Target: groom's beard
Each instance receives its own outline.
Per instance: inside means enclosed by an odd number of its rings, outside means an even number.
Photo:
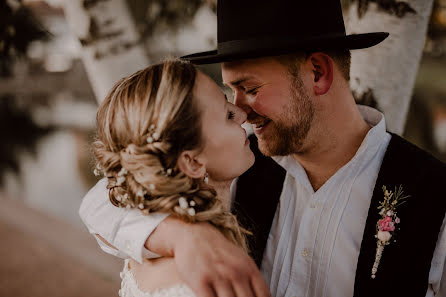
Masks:
[[[292,99],[289,105],[284,109],[282,117],[278,120],[270,121],[267,133],[258,137],[259,147],[260,151],[265,155],[270,156],[283,156],[298,153],[302,153],[305,140],[311,127],[311,125],[314,115],[314,107],[310,97],[303,88],[303,84],[299,77],[294,79],[290,91]]]

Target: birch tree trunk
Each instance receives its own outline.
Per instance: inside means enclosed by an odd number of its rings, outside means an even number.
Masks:
[[[348,34],[378,31],[390,32],[390,36],[377,46],[352,52],[351,83],[352,90],[358,102],[375,106],[384,113],[388,130],[401,135],[403,133],[414,84],[425,41],[429,18],[432,8],[433,0],[409,0],[399,2],[395,0],[355,0],[350,5],[346,14],[346,30]]]
[[[134,23],[127,6],[126,1],[122,0],[66,0],[64,4],[64,9],[67,20],[73,31],[79,39],[83,48],[82,58],[91,84],[98,102],[102,101],[116,81],[125,76],[145,67],[149,62],[144,49],[139,40],[139,36]]]

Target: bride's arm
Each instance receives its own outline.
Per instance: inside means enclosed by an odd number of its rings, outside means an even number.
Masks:
[[[213,297],[217,296],[226,297],[270,297],[269,289],[254,262],[244,251],[226,239],[218,230],[207,223],[188,224],[175,218],[169,217],[161,223],[147,240],[146,247],[155,252],[168,254],[174,257],[177,269],[185,283],[200,297]]]

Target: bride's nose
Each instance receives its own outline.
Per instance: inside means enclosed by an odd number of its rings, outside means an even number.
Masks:
[[[247,114],[244,110],[239,107],[234,105],[235,112],[237,116],[236,115],[236,120],[240,125],[244,123],[245,122],[247,118]]]

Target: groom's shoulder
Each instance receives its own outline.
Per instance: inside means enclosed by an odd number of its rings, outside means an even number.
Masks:
[[[404,170],[419,177],[423,177],[446,182],[446,164],[439,160],[431,154],[405,139],[395,134],[390,133],[392,137],[388,146],[385,158],[390,159],[399,160],[399,167],[393,169],[400,171]]]

